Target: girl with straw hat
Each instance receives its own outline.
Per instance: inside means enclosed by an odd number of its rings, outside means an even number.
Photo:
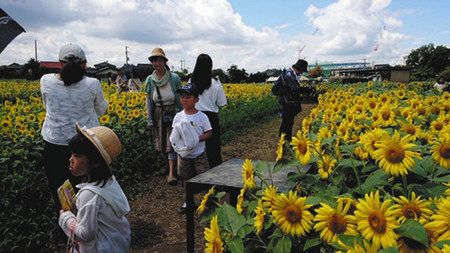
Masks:
[[[76,215],[69,210],[60,210],[59,225],[70,239],[72,248],[82,252],[129,252],[131,233],[130,226],[125,216],[130,210],[127,198],[112,173],[111,163],[118,157],[122,150],[122,145],[116,134],[109,128],[101,126],[91,128],[81,127],[77,124],[77,134],[70,140],[69,147],[72,153],[69,160],[71,174],[83,178],[83,183],[76,185],[79,190],[76,196]]]

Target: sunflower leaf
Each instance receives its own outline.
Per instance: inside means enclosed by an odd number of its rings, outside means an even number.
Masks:
[[[438,197],[442,196],[447,188],[446,186],[445,186],[441,183],[432,182],[428,182],[426,183],[416,187],[413,187],[412,190],[417,193],[415,194],[422,195],[427,198],[432,197],[430,198]]]
[[[228,249],[232,252],[244,252],[244,245],[242,239],[238,237],[234,237],[234,238],[226,243],[228,247]]]
[[[412,219],[408,219],[395,230],[400,236],[408,238],[418,242],[425,246],[425,247],[428,246],[429,241],[427,232],[426,231],[423,226],[417,221]]]
[[[222,227],[226,228],[229,231],[233,233],[233,235],[237,235],[238,231],[246,222],[245,218],[237,212],[235,208],[226,203],[224,203],[222,207],[219,211],[219,220],[221,224],[221,228]]]
[[[378,252],[380,253],[398,253],[398,249],[395,247],[389,247],[384,249],[383,249]]]
[[[442,240],[444,241],[440,241],[436,243],[436,246],[440,248],[441,248],[445,245],[450,245],[450,240]]]
[[[365,181],[361,186],[362,191],[361,193],[363,194],[368,193],[374,190],[378,187],[380,186],[384,186],[388,184],[387,180],[387,176],[385,172],[382,170],[377,170],[369,175]]]
[[[305,243],[303,250],[303,251],[307,251],[307,250],[317,246],[321,244],[321,241],[319,237],[315,237],[317,238],[312,238],[307,240]]]
[[[292,246],[292,242],[288,236],[284,236],[279,240],[277,241],[274,248],[274,252],[285,253],[290,253],[291,251]]]

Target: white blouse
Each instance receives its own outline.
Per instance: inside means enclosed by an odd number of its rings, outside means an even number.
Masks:
[[[104,98],[100,83],[96,78],[85,77],[77,83],[66,87],[63,82],[55,77],[55,74],[47,74],[41,77],[40,83],[41,93],[46,112],[46,116],[41,131],[44,140],[53,144],[60,145],[68,145],[69,141],[76,133],[76,122],[81,126],[85,126],[89,128],[94,127],[99,125],[98,117],[105,113],[108,106],[108,102]]]
[[[208,89],[204,90],[202,94],[199,97],[199,101],[195,104],[196,109],[202,111],[206,111],[218,113],[219,111],[219,107],[223,107],[227,104],[227,100],[225,94],[225,92],[220,81],[216,80],[217,79],[212,78],[211,85]]]

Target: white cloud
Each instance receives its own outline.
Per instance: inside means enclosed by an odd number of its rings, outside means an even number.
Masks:
[[[316,46],[308,48],[308,53],[318,58],[330,61],[332,57],[334,62],[345,60],[359,60],[363,58],[373,57],[376,53],[378,56],[382,50],[389,50],[387,46],[392,47],[396,47],[405,37],[394,30],[402,26],[402,22],[393,16],[386,10],[391,1],[387,0],[340,0],[323,8],[319,8],[313,5],[309,6],[305,13],[306,16],[313,27],[318,30],[315,36],[307,36],[305,42]]]
[[[170,60],[169,64],[179,69],[181,59],[192,70],[198,53],[207,53],[212,56],[215,68],[228,69],[232,63],[250,72],[261,71],[267,68],[289,66],[296,61],[299,49],[303,48],[301,55],[310,61],[338,61],[356,60],[373,55],[380,57],[386,54],[401,52],[396,48],[405,36],[395,31],[403,25],[401,20],[388,12],[389,0],[340,0],[322,8],[312,5],[303,13],[299,13],[299,19],[306,17],[314,33],[299,33],[282,38],[280,33],[293,24],[287,23],[272,27],[264,27],[260,29],[247,25],[240,14],[234,11],[230,3],[225,0],[178,0],[156,1],[120,0],[70,0],[66,1],[50,0],[6,0],[6,6],[16,14],[18,20],[28,31],[15,39],[0,56],[0,65],[14,62],[23,63],[34,56],[34,39],[38,41],[38,60],[56,60],[58,48],[68,42],[79,43],[86,51],[89,64],[105,61],[121,66],[125,61],[125,46],[128,46],[130,63],[148,63],[147,57],[154,47],[162,47]],[[376,46],[380,49],[376,53],[372,50]]]

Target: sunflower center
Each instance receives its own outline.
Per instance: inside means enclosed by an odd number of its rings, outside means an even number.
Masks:
[[[386,150],[386,158],[389,162],[394,163],[399,163],[403,160],[405,156],[405,152],[403,148],[399,145],[397,144],[395,144]]]
[[[425,109],[421,107],[422,108],[418,108],[417,111],[419,115],[423,115],[427,112],[426,111]]]
[[[435,124],[434,128],[439,131],[442,130],[443,126],[443,124],[442,124],[438,122],[438,123]]]
[[[410,219],[419,218],[421,214],[420,209],[419,209],[415,206],[405,206],[403,210],[403,213],[406,218]]]
[[[299,152],[303,154],[306,154],[307,150],[307,146],[305,142],[304,141],[300,141],[297,146]]]
[[[285,208],[285,216],[289,223],[294,224],[301,222],[302,212],[297,206],[293,205],[290,205]]]
[[[343,216],[337,214],[333,214],[328,220],[328,226],[331,231],[336,234],[340,234],[345,232],[347,223]]]
[[[368,220],[370,226],[375,232],[380,234],[385,233],[387,226],[385,217],[380,212],[376,211],[374,211],[369,215]]]
[[[442,157],[446,159],[450,159],[450,144],[444,144],[446,145],[442,145],[442,146],[439,150],[439,152],[441,156]]]
[[[383,120],[385,120],[385,121],[390,119],[390,112],[389,111],[385,111],[381,113],[383,114],[381,115]]]
[[[409,125],[405,127],[405,131],[409,134],[411,135],[415,135],[416,131],[414,127]]]

